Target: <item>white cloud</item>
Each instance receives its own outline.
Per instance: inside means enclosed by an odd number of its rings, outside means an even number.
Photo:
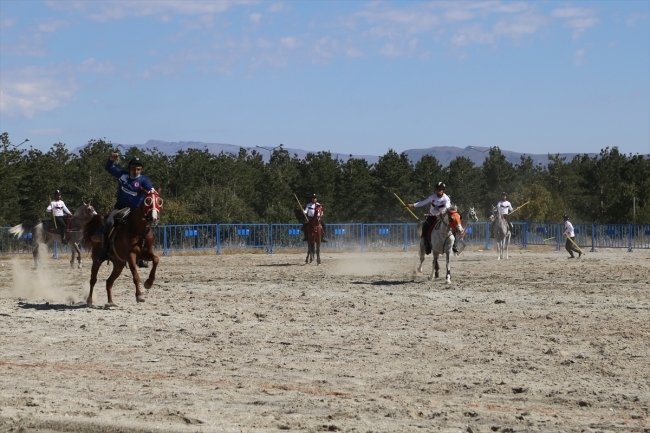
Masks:
[[[286,48],[293,49],[298,48],[299,44],[298,40],[294,37],[284,37],[286,38],[281,38],[280,42],[282,46]]]
[[[28,135],[33,136],[44,136],[59,135],[64,133],[66,129],[62,128],[42,128],[38,129],[30,129],[25,131]]]
[[[44,76],[28,76],[17,78],[3,77],[0,92],[0,113],[11,116],[32,118],[38,111],[49,111],[63,106],[72,99],[78,88],[73,79],[60,79]]]
[[[576,65],[580,65],[584,64],[584,60],[585,50],[583,49],[578,49],[580,50],[576,50],[574,54],[574,61]]]
[[[50,19],[37,25],[38,32],[53,32],[57,31],[62,28],[68,27],[68,22],[63,20]]]
[[[46,4],[50,7],[58,10],[75,9],[87,15],[90,19],[100,22],[123,19],[131,17],[141,17],[154,16],[168,21],[170,14],[188,15],[190,16],[222,13],[228,10],[233,6],[259,3],[259,1],[247,0],[223,0],[215,1],[193,0],[131,0],[127,1],[121,0],[85,1],[81,0],[64,2],[53,0],[47,0]]]
[[[289,8],[285,2],[278,2],[271,4],[268,9],[269,12],[272,13],[286,12],[289,11]]]
[[[566,20],[565,23],[565,27],[573,29],[573,38],[576,39],[588,28],[592,27],[601,21],[595,16],[595,10],[587,8],[568,7],[566,8],[560,8],[552,11],[552,16],[557,18]]]
[[[626,24],[629,25],[634,25],[639,21],[650,21],[650,13],[637,13],[629,15],[626,19]]]
[[[345,51],[346,56],[350,58],[355,58],[364,56],[363,52],[359,49],[354,47],[348,47]]]
[[[254,13],[249,16],[249,20],[254,23],[256,24],[260,24],[262,18],[262,14],[256,13]]]
[[[102,62],[98,62],[95,58],[90,58],[81,62],[77,69],[79,72],[86,73],[105,74],[113,72],[116,69],[114,64],[112,61]]]

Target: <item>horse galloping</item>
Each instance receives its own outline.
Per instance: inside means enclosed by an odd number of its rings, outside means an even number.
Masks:
[[[439,215],[436,223],[430,231],[431,250],[433,254],[433,264],[431,272],[428,278],[429,282],[433,278],[435,272],[435,278],[439,278],[439,264],[438,259],[440,254],[446,254],[446,283],[451,283],[450,254],[455,238],[454,234],[458,234],[462,238],[464,231],[461,222],[459,213],[453,208]],[[422,266],[425,259],[426,249],[425,237],[420,238],[420,249],[419,251],[420,263],[418,267],[418,272],[422,272]]]
[[[500,213],[497,208],[493,206],[493,215],[491,215],[490,220],[492,223],[491,227],[493,236],[496,242],[497,248],[497,260],[508,259],[508,247],[511,237],[511,233],[508,222]]]
[[[108,300],[107,306],[115,306],[112,296],[112,286],[128,263],[136,289],[136,301],[141,303],[145,301],[140,288],[140,279],[137,269],[137,260],[144,260],[153,262],[148,279],[143,283],[146,290],[152,287],[155,280],[155,274],[159,259],[153,252],[154,237],[150,227],[159,222],[163,201],[157,191],[153,190],[148,192],[142,204],[128,213],[124,222],[115,225],[112,231],[111,238],[112,242],[109,254],[109,259],[113,265],[113,270],[106,282],[106,288]],[[101,237],[93,236],[104,227],[104,218],[98,214],[85,224],[83,232],[86,249],[91,249],[93,262],[91,270],[90,291],[87,300],[87,305],[92,306],[93,288],[97,281],[97,274],[101,264],[99,257],[102,249]]]
[[[312,263],[316,255],[317,264],[321,265],[320,253],[320,249],[323,232],[321,224],[321,220],[323,213],[322,207],[319,204],[315,209],[313,217],[309,219],[306,230],[307,236],[307,241],[308,249],[305,261],[306,264]]]
[[[22,223],[13,227],[8,231],[18,237],[22,236],[27,233],[31,233],[34,241],[33,257],[35,270],[38,267],[40,259],[39,252],[40,243],[47,243],[55,241],[61,242],[61,237],[60,228],[55,227],[53,219],[48,220],[44,220],[37,224]],[[84,203],[83,205],[76,209],[72,216],[68,221],[68,225],[66,229],[66,241],[71,245],[72,255],[71,253],[70,268],[74,267],[74,260],[76,255],[78,263],[78,268],[82,268],[81,251],[78,244],[83,235],[82,228],[84,224],[97,214],[92,205]]]

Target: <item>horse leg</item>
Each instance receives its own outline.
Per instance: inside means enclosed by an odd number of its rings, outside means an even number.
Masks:
[[[83,268],[82,267],[81,251],[78,243],[75,243],[73,244],[77,254],[78,268],[79,269]]]
[[[446,253],[446,283],[449,284],[451,283],[451,279],[450,262],[450,253],[448,250]]]
[[[106,306],[111,307],[117,306],[113,303],[112,293],[112,288],[115,281],[121,273],[125,265],[123,262],[119,262],[113,261],[113,270],[110,275],[108,279],[106,280],[107,302]]]
[[[93,295],[93,290],[95,285],[97,281],[97,277],[98,271],[101,265],[98,259],[99,255],[99,251],[96,245],[93,245],[92,252],[92,264],[91,268],[90,289],[89,294],[87,300],[87,306],[91,307],[93,303],[92,297]]]
[[[425,242],[423,238],[421,238],[420,243],[420,248],[419,253],[420,263],[417,269],[417,271],[421,273],[424,260],[425,260]]]
[[[317,239],[316,242],[316,252],[317,264],[319,265],[321,264],[320,253],[320,249],[321,243],[320,239]]]
[[[151,254],[149,259],[152,263],[152,268],[149,275],[148,279],[145,281],[144,285],[145,289],[149,289],[153,286],[155,279],[155,275],[156,269],[158,265],[159,259],[160,258],[152,253]]]
[[[39,255],[39,249],[40,243],[36,242],[33,250],[34,269],[38,269]]]
[[[511,235],[509,233],[507,237],[505,240],[505,258],[507,261],[508,257],[508,250],[510,238]]]
[[[439,268],[438,257],[438,253],[433,253],[433,263],[431,272],[428,277],[428,280],[431,281],[435,274],[435,278],[439,278]]]
[[[70,242],[71,249],[71,253],[70,268],[73,268],[74,266],[75,253],[76,253],[75,249],[75,245],[77,244],[71,243]]]
[[[137,268],[137,257],[139,252],[133,251],[135,252],[130,253],[128,259],[128,265],[133,277],[133,282],[137,291],[135,293],[137,302],[144,302],[145,300],[142,294],[140,286],[140,279]]]

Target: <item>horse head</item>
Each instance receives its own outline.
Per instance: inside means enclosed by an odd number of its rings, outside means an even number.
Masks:
[[[469,210],[469,218],[475,222],[478,222],[478,218],[474,208],[472,207],[470,207]]]
[[[93,216],[98,214],[97,213],[94,208],[90,203],[84,203],[83,206],[83,219],[84,221],[89,219]]]
[[[153,190],[148,191],[146,196],[142,204],[142,212],[146,221],[151,224],[156,225],[159,221],[163,205],[163,200],[155,189],[151,189]]]
[[[461,223],[461,218],[459,213],[455,209],[450,209],[447,213],[449,228],[453,231],[451,232],[457,233],[464,234],[464,230]]]

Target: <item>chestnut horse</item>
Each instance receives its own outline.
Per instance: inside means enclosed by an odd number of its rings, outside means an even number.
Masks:
[[[322,207],[318,205],[315,210],[313,217],[309,219],[306,230],[307,236],[308,251],[305,263],[307,264],[313,262],[314,258],[316,254],[317,264],[321,265],[320,253],[320,249],[323,230],[321,224],[321,220],[323,213]]]
[[[112,296],[112,286],[127,264],[131,271],[136,289],[136,302],[145,302],[140,287],[140,279],[137,269],[137,260],[147,260],[153,263],[148,279],[143,283],[146,289],[152,288],[155,278],[155,274],[159,259],[153,252],[154,237],[150,227],[158,223],[163,202],[157,191],[151,190],[147,195],[142,203],[138,208],[132,209],[126,218],[126,223],[116,225],[111,236],[112,242],[109,254],[109,259],[113,264],[113,270],[106,282],[106,288],[108,300],[107,306],[115,306]],[[87,300],[87,305],[92,306],[93,289],[97,279],[97,274],[101,264],[99,259],[102,247],[101,242],[101,237],[94,236],[104,225],[103,217],[98,215],[84,225],[84,239],[86,248],[92,251],[92,263],[90,283],[90,290]]]

